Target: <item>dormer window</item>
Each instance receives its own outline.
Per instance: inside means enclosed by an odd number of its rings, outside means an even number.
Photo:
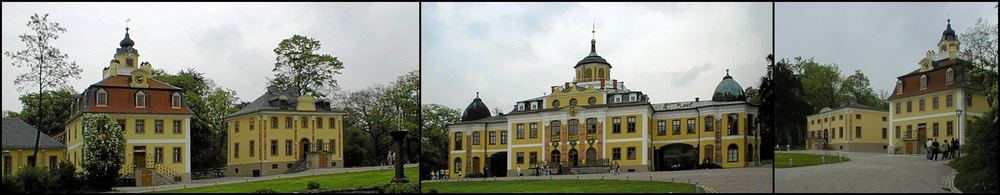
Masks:
[[[519,103],[517,108],[518,108],[519,111],[523,111],[524,109],[524,103]]]
[[[135,106],[138,108],[145,108],[146,106],[146,96],[144,92],[140,91],[137,91],[135,95]]]
[[[637,101],[637,94],[631,93],[633,94],[630,94],[629,100],[630,102],[634,102]]]
[[[96,95],[98,96],[96,97],[97,103],[96,101],[97,107],[107,107],[107,92],[103,89],[98,89]]]
[[[921,75],[920,80],[920,90],[925,90],[927,87],[927,76],[925,75]]]
[[[902,90],[903,84],[904,83],[900,80],[898,80],[896,84],[896,94],[902,94],[903,88]]]
[[[615,95],[615,103],[621,103],[621,95]]]
[[[171,99],[171,107],[175,109],[179,109],[181,106],[181,97],[179,93],[176,92],[172,94]]]
[[[946,85],[951,85],[954,81],[954,72],[952,68],[948,68],[946,71]]]
[[[538,105],[536,102],[532,102],[531,105],[530,109],[533,110],[537,109]]]

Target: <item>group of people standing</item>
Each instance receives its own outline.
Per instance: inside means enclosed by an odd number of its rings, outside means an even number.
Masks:
[[[940,154],[942,160],[946,160],[960,157],[960,146],[958,141],[953,138],[949,141],[950,140],[944,140],[940,143],[936,138],[932,139],[928,139],[925,146],[927,153],[926,157],[928,160],[935,161],[939,159],[938,157]]]

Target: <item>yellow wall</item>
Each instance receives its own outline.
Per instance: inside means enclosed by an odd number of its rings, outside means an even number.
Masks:
[[[959,129],[966,129],[958,127],[960,124],[956,115],[956,110],[964,108],[963,113],[963,118],[967,120],[961,124],[967,127],[969,122],[975,119],[975,115],[980,115],[988,109],[987,103],[984,95],[977,93],[964,92],[964,97],[972,96],[972,106],[964,105],[959,105],[959,101],[958,90],[949,90],[934,93],[911,97],[892,100],[892,104],[900,103],[900,107],[894,109],[900,109],[900,113],[893,116],[893,126],[889,127],[889,131],[894,131],[898,126],[900,135],[896,136],[901,139],[907,134],[908,126],[912,133],[913,139],[916,139],[923,126],[926,130],[926,138],[941,140],[959,140]],[[938,109],[933,109],[932,102],[933,97],[939,97],[939,105]],[[946,99],[947,95],[953,95],[953,104],[950,108],[946,104]],[[924,111],[919,111],[919,100],[925,100],[926,106]],[[953,122],[953,132],[949,135],[947,131],[947,122]],[[906,111],[906,102],[913,102],[913,107],[911,112]],[[938,133],[936,137],[934,134],[934,123],[938,124]],[[967,100],[964,99],[960,101],[965,105]],[[921,148],[916,151],[924,150]],[[895,110],[891,110],[890,112],[895,112]]]
[[[343,115],[338,113],[290,112],[256,112],[226,119],[228,126],[227,130],[229,142],[228,141],[227,159],[229,165],[256,163],[261,161],[268,162],[284,162],[300,160],[302,140],[307,139],[314,150],[316,145],[322,140],[324,150],[328,150],[332,139],[336,148],[332,152],[330,161],[343,160]],[[271,154],[271,140],[277,140],[278,148],[276,156]],[[292,140],[292,154],[288,156],[286,144],[287,140]],[[250,140],[254,141],[255,156],[250,156]],[[271,117],[277,117],[277,128],[272,128]],[[292,128],[286,128],[286,120],[290,116],[292,120]],[[316,128],[316,120],[322,120],[323,128]],[[302,119],[308,120],[307,127],[302,128]],[[239,145],[238,158],[236,158],[234,146]],[[329,118],[335,119],[335,127],[329,124]],[[250,128],[251,120],[254,124],[254,129]],[[236,132],[238,122],[239,132]]]
[[[28,166],[29,159],[34,153],[34,148],[4,148],[3,151],[4,159],[1,163],[3,168],[2,173],[3,175],[14,174],[24,166]],[[41,158],[36,159],[36,166],[50,168],[50,158],[55,157],[55,165],[58,166],[58,163],[65,160],[65,149],[61,148],[57,149],[51,149],[39,148],[38,154]],[[7,164],[7,158],[10,157],[10,164]],[[10,172],[7,172],[7,167],[10,166]]]
[[[565,92],[561,90],[557,91],[553,93],[549,96],[544,99],[544,108],[552,108],[552,103],[557,99],[560,103],[559,108],[570,106],[570,101],[575,98],[577,102],[577,106],[582,106],[589,105],[589,98],[592,97],[596,98],[596,102],[595,105],[599,105],[603,104],[605,97],[604,93],[600,92],[595,89],[591,88],[578,89],[574,86],[570,86],[570,90]]]
[[[811,138],[823,138],[823,129],[829,129],[829,137],[830,144],[853,143],[874,143],[887,144],[889,135],[888,128],[888,112],[853,108],[844,108],[807,116],[806,124],[808,128],[807,136],[816,136]],[[856,131],[856,127],[861,127],[861,137],[857,138]],[[882,138],[882,129],[886,127],[886,139]],[[861,115],[861,119],[856,119],[857,115]],[[840,132],[843,127],[843,133]]]
[[[133,152],[135,146],[146,146],[146,159],[150,162],[154,161],[155,148],[163,148],[163,158],[160,165],[178,174],[184,174],[189,172],[187,170],[190,162],[187,145],[190,141],[187,137],[189,129],[189,115],[136,114],[109,114],[113,119],[125,121],[125,156],[123,168],[134,166],[134,159]],[[69,122],[66,127],[67,135],[67,157],[71,163],[77,166],[77,171],[82,171],[83,150],[82,117],[77,117]],[[173,162],[173,148],[180,148],[180,162]],[[144,130],[143,133],[136,133],[136,120],[144,120],[143,126]],[[155,129],[156,125],[156,120],[163,120],[163,133],[156,133]],[[177,133],[174,132],[174,120],[180,121],[180,131]]]

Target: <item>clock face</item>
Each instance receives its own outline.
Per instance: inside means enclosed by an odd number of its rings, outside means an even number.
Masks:
[[[145,79],[144,80],[144,76],[140,76],[142,75],[138,76],[137,75],[137,79],[138,83],[144,83]]]

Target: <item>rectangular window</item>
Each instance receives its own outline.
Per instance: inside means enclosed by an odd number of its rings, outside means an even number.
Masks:
[[[473,132],[472,140],[472,144],[475,145],[479,145],[480,139],[480,132]]]
[[[293,155],[293,141],[291,140],[285,140],[285,150],[286,156],[290,156]]]
[[[635,133],[636,131],[636,118],[634,117],[628,117],[627,120],[627,132],[630,133]]]
[[[855,138],[862,138],[862,128],[860,127],[856,127],[855,132]]]
[[[952,107],[953,105],[953,97],[952,95],[948,95],[946,96],[945,107]]]
[[[163,134],[164,132],[164,127],[163,120],[154,120],[154,133],[157,134]]]
[[[278,122],[279,124],[277,117],[272,117],[270,121],[271,127],[273,129],[277,129],[278,127]]]
[[[285,127],[286,129],[290,129],[293,128],[293,123],[291,117],[286,117],[286,118],[285,122],[286,120]]]
[[[696,129],[695,125],[697,118],[690,118],[692,119],[687,119],[687,134],[690,134],[695,133]]]
[[[738,124],[739,117],[738,119],[738,114],[730,114],[726,117],[728,117],[728,121],[729,125],[728,126],[728,135],[737,135],[739,134],[738,129]],[[843,118],[843,115],[840,115],[841,119]]]
[[[323,128],[323,122],[322,118],[317,118],[316,123],[316,128],[319,129]]]
[[[895,138],[897,139],[901,138],[901,128],[900,126],[896,126],[895,129]]]
[[[270,145],[271,153],[270,151],[271,156],[277,156],[278,154],[278,140],[274,139],[270,141]]]
[[[947,121],[946,124],[946,135],[949,136],[953,136],[954,133],[953,126],[954,128],[953,121]]]
[[[489,133],[488,131],[489,139],[489,144],[491,145],[495,145],[496,143],[496,132],[492,131],[490,131]]]
[[[939,137],[939,123],[933,123],[932,126],[932,133],[933,137]]]
[[[529,138],[537,138],[537,131],[538,133],[537,123],[530,123],[529,136]]]
[[[727,151],[728,152],[727,159],[728,162],[737,162],[738,160],[738,149],[734,147],[730,147]],[[733,146],[735,145],[730,145]]]
[[[233,155],[234,159],[239,159],[239,152],[240,150],[239,143],[234,143],[233,148]]]
[[[614,117],[613,120],[613,133],[621,133],[621,119],[618,117]]]
[[[234,123],[234,131],[238,133],[240,130],[240,121],[236,121],[232,122]]]
[[[462,132],[455,132],[454,135],[454,146],[455,150],[462,150],[463,146],[463,141],[462,143],[463,137]]]
[[[887,139],[888,135],[887,137],[887,130],[886,128],[882,128],[882,139]]]
[[[524,139],[524,124],[517,124],[516,127],[516,139]]]
[[[918,104],[919,111],[925,111],[925,101],[924,99],[920,99]]]
[[[522,152],[517,152],[516,155],[516,164],[524,164],[524,153]]]
[[[172,150],[173,157],[172,160],[173,163],[180,163],[182,159],[181,152],[181,148],[179,147],[173,147]]]
[[[173,134],[182,134],[182,122],[179,120],[173,120]]]
[[[164,152],[162,147],[155,147],[154,150],[154,162],[158,164],[162,164],[163,162],[163,152]]]
[[[301,120],[301,128],[308,128],[309,120],[308,118],[303,117]]]
[[[858,119],[862,119],[860,114],[856,114],[856,117],[854,118]]]
[[[531,164],[532,165],[537,164],[537,152],[530,152],[529,155],[529,164]]]
[[[843,138],[844,136],[844,134],[843,127],[840,127],[839,130],[839,134],[840,134],[839,138]]]
[[[901,110],[902,108],[900,103],[896,103],[895,106],[895,112],[896,114],[900,114],[901,112]]]
[[[125,131],[126,129],[126,120],[124,119],[116,119],[118,126],[122,129],[120,130]],[[76,136],[76,133],[72,134],[75,136]]]
[[[171,106],[174,108],[179,108],[181,100],[179,95],[175,93],[176,94],[172,95],[171,102]]]
[[[52,169],[56,168],[58,164],[58,157],[56,156],[50,156],[49,159],[49,168]]]
[[[972,96],[971,98],[971,96],[967,96],[965,101],[967,106],[969,106],[969,107],[973,106]]]
[[[888,121],[887,120],[887,117],[883,116],[882,118],[881,116],[881,120],[884,122]]]
[[[337,153],[336,140],[332,139],[328,140],[330,141],[330,149],[329,149],[332,154],[336,154]]]
[[[613,148],[612,151],[612,160],[621,160],[621,148]]]
[[[636,148],[634,147],[628,147],[627,150],[627,159],[630,160],[635,160],[636,158]]]
[[[249,155],[250,157],[254,157],[255,155],[255,142],[254,140],[250,140],[249,143]]]
[[[144,119],[136,119],[135,122],[135,130],[136,134],[144,134]]]
[[[657,135],[661,136],[666,135],[666,122],[661,120],[657,122]]]
[[[500,140],[501,138],[501,144],[507,144],[507,131],[501,131]]]
[[[676,119],[672,121],[672,134],[675,135],[680,135],[681,129],[680,119]]]
[[[912,112],[912,101],[908,101],[907,104],[906,108],[906,112],[908,113]]]
[[[332,117],[330,118],[329,119],[329,128],[332,129],[336,129],[336,118]]]

